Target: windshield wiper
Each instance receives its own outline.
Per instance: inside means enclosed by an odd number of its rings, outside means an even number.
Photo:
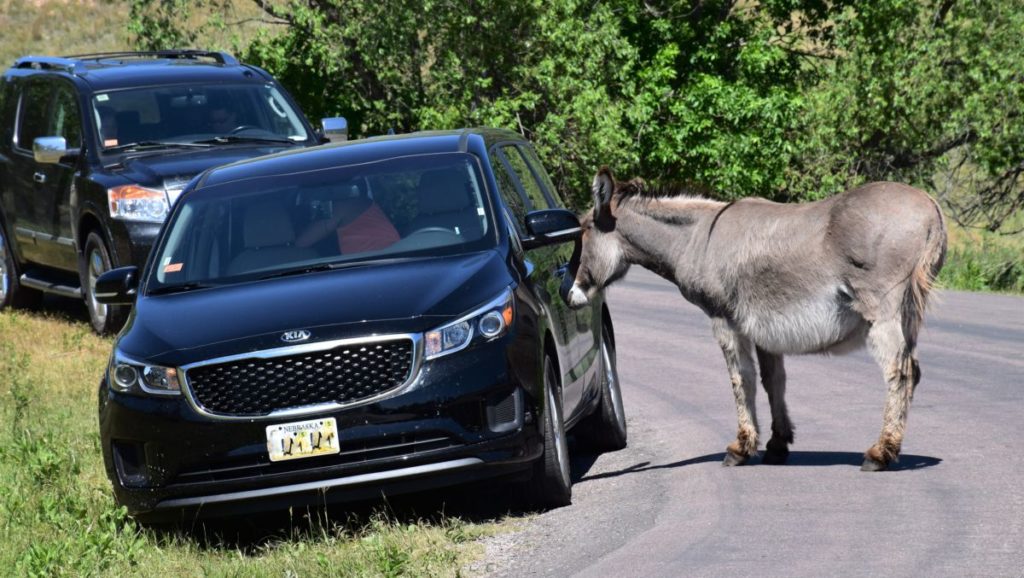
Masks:
[[[201,143],[189,143],[165,141],[154,141],[150,140],[128,143],[103,149],[103,153],[122,152],[152,148],[208,148],[212,145]]]
[[[157,295],[184,292],[200,289],[205,289],[215,287],[218,285],[198,282],[189,282],[181,284],[168,285],[149,290],[148,295]]]
[[[197,144],[209,145],[235,143],[243,143],[247,142],[262,143],[291,144],[289,145],[299,144],[299,142],[286,138],[264,137],[237,135],[225,135],[203,140],[193,141]]]
[[[258,278],[262,280],[323,271],[333,270],[368,264],[370,262],[362,261],[361,262],[343,263],[326,263],[294,268],[276,272],[263,276]]]

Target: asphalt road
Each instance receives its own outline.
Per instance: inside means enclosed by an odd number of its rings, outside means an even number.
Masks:
[[[901,461],[892,472],[860,473],[861,456],[880,432],[885,389],[880,370],[865,351],[841,357],[787,357],[789,411],[798,431],[788,465],[724,468],[719,465],[736,429],[735,408],[723,360],[702,312],[685,302],[672,285],[637,267],[608,293],[617,334],[619,366],[629,426],[629,447],[616,453],[574,457],[574,504],[521,521],[519,531],[489,540],[485,562],[475,570],[498,576],[922,576],[1024,576],[1024,453],[1019,446],[1024,415],[1024,298],[945,291],[933,303],[918,347],[923,377],[912,406]],[[763,436],[770,422],[766,395],[759,390],[758,410]]]

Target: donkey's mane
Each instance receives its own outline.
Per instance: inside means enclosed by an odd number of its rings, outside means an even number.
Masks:
[[[691,181],[659,183],[652,185],[647,183],[641,179],[636,178],[620,184],[616,194],[620,196],[622,200],[631,199],[646,200],[680,198],[681,199],[708,200],[715,200],[710,188],[705,185]]]

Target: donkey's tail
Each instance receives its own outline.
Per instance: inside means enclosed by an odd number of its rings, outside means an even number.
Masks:
[[[916,338],[923,320],[929,294],[944,263],[947,246],[947,235],[944,216],[937,202],[932,198],[936,216],[929,228],[925,246],[911,274],[904,298],[903,315],[903,333],[909,349],[913,350],[916,344]]]

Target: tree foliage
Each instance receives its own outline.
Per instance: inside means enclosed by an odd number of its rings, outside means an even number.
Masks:
[[[579,207],[587,204],[589,178],[600,165],[609,165],[620,175],[641,175],[650,180],[700,181],[724,199],[757,194],[779,199],[815,199],[871,179],[897,179],[921,185],[943,196],[959,218],[996,228],[1022,204],[1021,124],[1023,0],[996,3],[983,0],[764,0],[756,3],[714,0],[624,2],[429,0],[251,0],[262,26],[227,48],[272,72],[293,92],[309,116],[346,115],[356,135],[477,125],[501,126],[520,131],[536,143],[561,190]],[[140,48],[159,48],[200,43],[230,26],[238,6],[229,0],[133,0],[132,31]]]

